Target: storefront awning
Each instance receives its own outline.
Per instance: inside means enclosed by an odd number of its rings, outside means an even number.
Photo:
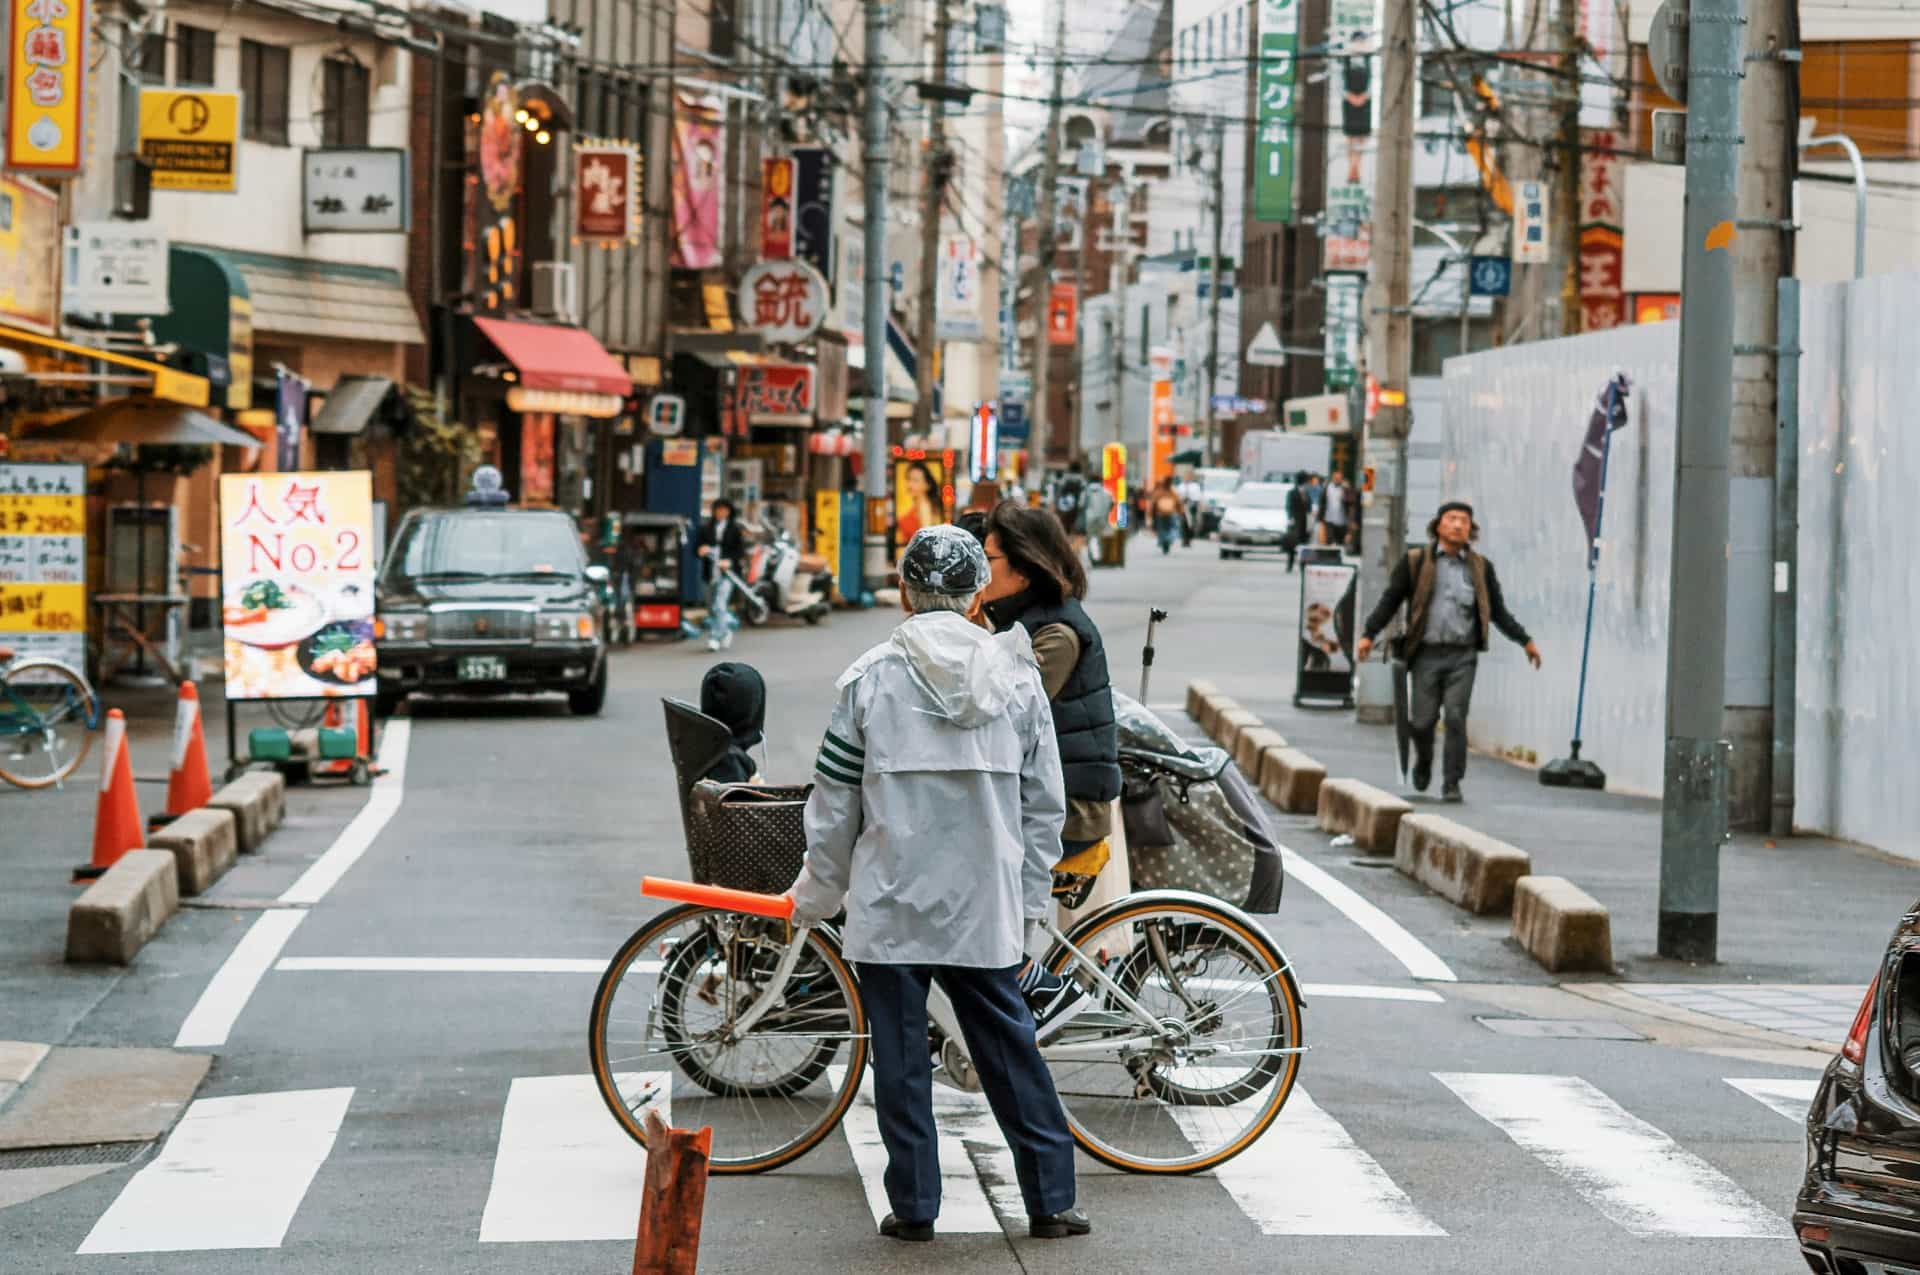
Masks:
[[[632,382],[628,372],[583,328],[477,317],[473,321],[485,336],[517,368],[523,386],[532,390],[580,391],[593,394],[625,396],[631,392]]]
[[[347,375],[341,377],[330,390],[326,391],[325,404],[310,423],[310,430],[317,435],[356,436],[364,433],[372,417],[392,389],[393,383],[389,378],[369,375]]]
[[[209,404],[210,388],[206,378],[125,354],[81,345],[10,326],[0,325],[0,342],[38,347],[68,358],[96,360],[152,379],[151,390],[154,397],[195,407],[205,407]]]
[[[424,334],[399,271],[386,268],[193,245],[190,250],[216,259],[242,276],[252,307],[252,328],[257,333],[405,344],[424,344]]]

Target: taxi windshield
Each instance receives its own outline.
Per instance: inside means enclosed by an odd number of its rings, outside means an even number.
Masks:
[[[550,576],[577,576],[582,566],[582,551],[572,521],[563,514],[513,512],[451,512],[427,514],[407,523],[390,556],[390,570],[395,576],[417,580]]]

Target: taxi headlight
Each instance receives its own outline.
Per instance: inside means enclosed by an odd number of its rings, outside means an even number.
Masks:
[[[542,641],[579,641],[590,640],[594,634],[592,615],[582,611],[568,610],[542,612],[537,619],[536,638]]]
[[[389,641],[410,642],[423,640],[427,637],[428,617],[421,613],[380,613],[375,618],[375,638]]]

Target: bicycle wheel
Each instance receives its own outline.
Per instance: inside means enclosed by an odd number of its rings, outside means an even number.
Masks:
[[[90,748],[99,710],[91,688],[77,672],[58,663],[17,663],[0,672],[0,777],[21,788],[42,788],[62,782],[80,765]]]
[[[680,1127],[712,1126],[712,1173],[759,1173],[790,1162],[818,1145],[839,1122],[858,1090],[868,1059],[867,1025],[853,974],[830,935],[810,929],[791,973],[777,992],[772,979],[789,943],[786,924],[687,904],[662,913],[635,932],[614,956],[594,996],[589,1025],[590,1056],[597,1085],[613,1116],[644,1146],[643,1116],[650,1107]],[[779,997],[763,1016],[741,1033],[732,1026],[770,993]]]
[[[298,730],[318,726],[323,718],[327,707],[325,702],[317,700],[267,700],[266,704],[269,715],[276,724],[286,730]]]
[[[1275,1121],[1297,1078],[1302,1034],[1298,991],[1284,957],[1259,926],[1235,908],[1170,892],[1148,892],[1121,903],[1110,915],[1087,918],[1068,935],[1070,943],[1158,1022],[1152,1030],[1112,992],[1095,986],[1088,1005],[1043,1049],[1077,1143],[1094,1158],[1125,1171],[1155,1174],[1188,1174],[1216,1167],[1252,1145]],[[1056,971],[1087,981],[1080,957],[1062,948],[1051,961]]]

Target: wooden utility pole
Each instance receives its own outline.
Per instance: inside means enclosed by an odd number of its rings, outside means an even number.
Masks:
[[[929,115],[927,155],[925,159],[919,278],[920,299],[917,341],[916,393],[913,416],[913,431],[924,438],[931,433],[935,378],[941,219],[951,160],[946,147],[945,104],[948,70],[949,0],[934,0],[934,92],[923,94]]]
[[[1064,91],[1066,11],[1066,0],[1055,0],[1056,22],[1053,52],[1054,64],[1043,153],[1042,181],[1038,199],[1039,237],[1034,288],[1038,314],[1033,376],[1032,433],[1035,449],[1044,454],[1051,441],[1050,385],[1051,341],[1051,294],[1057,235],[1060,121]],[[1069,445],[1070,456],[1076,451]]]
[[[1580,126],[1582,73],[1580,41],[1577,23],[1578,0],[1557,0],[1554,37],[1558,69],[1552,91],[1558,108],[1550,241],[1560,289],[1560,321],[1556,333],[1569,336],[1581,330],[1579,229],[1582,152]]]

